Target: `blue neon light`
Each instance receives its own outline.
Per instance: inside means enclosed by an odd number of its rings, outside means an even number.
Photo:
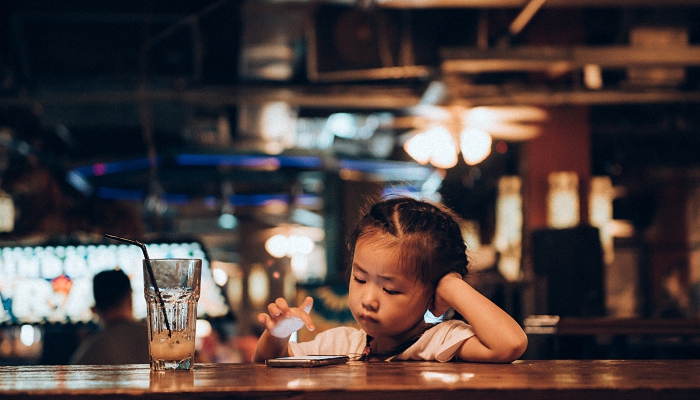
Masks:
[[[319,157],[307,156],[270,156],[248,155],[209,155],[187,154],[176,155],[176,164],[186,166],[228,166],[251,167],[269,167],[274,168],[285,167],[308,168],[318,168],[322,166],[322,161]]]
[[[102,176],[110,174],[147,169],[151,167],[151,162],[149,158],[141,158],[143,159],[138,159],[105,163],[99,163],[91,165],[75,168],[70,172],[85,178],[96,176]],[[160,162],[159,158],[155,158],[154,162],[157,167]]]

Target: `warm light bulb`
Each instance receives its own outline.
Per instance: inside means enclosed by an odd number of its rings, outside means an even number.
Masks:
[[[295,254],[291,259],[290,265],[293,272],[297,280],[304,280],[308,279],[309,269],[309,259],[307,255],[301,254]]]
[[[519,141],[528,140],[539,136],[541,132],[541,124],[548,119],[548,113],[541,108],[529,106],[480,106],[466,110],[461,114],[462,124],[467,127],[486,131],[502,140]]]
[[[265,248],[268,253],[272,256],[276,258],[282,258],[287,254],[288,250],[288,240],[286,236],[278,234],[269,238],[265,243]]]
[[[228,274],[223,270],[219,268],[212,268],[212,275],[215,283],[219,286],[224,286],[228,280]]]
[[[462,131],[460,142],[460,148],[465,162],[469,165],[475,165],[483,161],[491,152],[492,138],[487,132],[477,129],[468,128]]]
[[[31,346],[35,341],[35,331],[32,325],[25,324],[21,326],[20,331],[20,340],[23,345],[27,347]]]
[[[572,171],[560,171],[550,173],[548,179],[550,185],[547,201],[548,212],[547,217],[549,227],[562,229],[563,228],[570,228],[578,225],[580,221],[579,212],[578,175]]]
[[[266,104],[262,107],[260,120],[261,126],[260,132],[266,139],[273,140],[280,140],[287,132],[289,127],[291,110],[289,104],[282,102],[271,102]]]
[[[307,255],[311,253],[314,247],[314,243],[309,237],[301,235],[290,235],[287,239],[287,251],[288,255],[294,254],[295,255]]]
[[[212,332],[212,327],[210,322],[204,319],[197,319],[196,322],[196,337],[200,338],[204,338],[210,336]]]
[[[251,270],[248,277],[248,292],[251,303],[257,307],[262,307],[267,302],[269,295],[269,278],[262,265],[256,263]]]
[[[487,129],[494,125],[505,123],[532,123],[543,122],[548,119],[548,113],[541,108],[529,106],[481,106],[469,109],[462,114],[463,123],[474,128]]]
[[[439,168],[443,168],[445,169],[454,167],[457,163],[457,149],[453,138],[448,129],[442,126],[438,126],[430,129],[426,134],[430,136],[428,146],[431,152],[430,163]]]
[[[353,139],[357,131],[356,119],[351,113],[334,113],[328,117],[326,124],[326,128],[336,136],[349,139]]]
[[[431,154],[429,149],[428,144],[429,139],[425,133],[420,133],[407,140],[404,144],[404,149],[408,155],[420,164],[425,164],[429,162]]]

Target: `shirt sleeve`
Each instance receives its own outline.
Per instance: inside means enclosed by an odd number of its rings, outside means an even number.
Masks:
[[[317,355],[346,355],[351,357],[360,355],[364,349],[365,343],[365,335],[363,331],[350,327],[337,327],[318,333],[313,340],[301,343],[289,342],[289,348],[294,356]]]
[[[417,342],[401,354],[394,358],[397,360],[420,360],[445,362],[449,361],[454,357],[456,352],[463,343],[470,338],[475,335],[470,325],[460,320],[449,320],[440,323],[434,327],[426,331]]]

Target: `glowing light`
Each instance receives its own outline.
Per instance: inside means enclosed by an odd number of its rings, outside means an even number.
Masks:
[[[504,141],[498,141],[496,144],[496,149],[499,154],[505,154],[508,150],[508,144]]]
[[[261,265],[257,264],[251,269],[248,279],[249,298],[254,306],[259,307],[264,306],[268,299],[269,295],[269,280],[265,270]]]
[[[476,375],[473,373],[463,373],[459,374],[453,373],[446,373],[427,371],[420,373],[424,380],[431,381],[439,381],[445,383],[455,383],[461,380],[466,381],[470,380]]]
[[[615,237],[626,238],[630,238],[634,236],[635,230],[634,226],[631,221],[625,220],[611,220],[609,224],[609,228],[612,236]]]
[[[579,212],[578,175],[574,172],[554,172],[549,175],[549,183],[550,187],[548,197],[548,225],[552,228],[568,228],[576,226],[580,222]]]
[[[610,178],[606,176],[601,177],[594,177],[591,181],[591,191],[589,199],[589,221],[591,225],[597,227],[599,231],[602,247],[604,251],[604,259],[608,265],[614,260],[614,248],[610,222],[612,221],[613,215],[613,191],[612,182]]]
[[[296,254],[291,259],[291,268],[296,277],[300,280],[304,280],[308,277],[309,271],[309,256],[301,254]]]
[[[312,239],[305,235],[292,234],[288,236],[281,234],[276,234],[269,238],[265,243],[265,248],[271,256],[278,258],[284,257],[286,256],[293,257],[297,255],[309,255],[313,250],[315,245]]]
[[[203,348],[205,338],[210,336],[212,331],[211,325],[208,320],[198,319],[196,320],[195,337],[195,349],[199,351]]]
[[[261,125],[261,133],[268,139],[274,140],[283,138],[288,128],[290,119],[291,110],[289,104],[282,102],[271,102],[264,105],[262,108],[260,121]]]
[[[602,88],[603,86],[602,71],[600,66],[596,64],[588,64],[583,67],[584,77],[584,82],[585,86],[589,89],[597,90]]]
[[[213,268],[212,271],[214,282],[219,286],[224,286],[228,280],[228,274],[223,270],[219,268]]]
[[[434,372],[425,371],[421,373],[421,374],[424,379],[429,381],[436,380],[446,383],[454,383],[459,381],[459,375],[457,374],[446,373]]]
[[[223,213],[218,219],[218,223],[221,228],[226,229],[233,229],[237,226],[238,222],[237,218],[232,214],[227,213]]]
[[[51,284],[55,292],[65,295],[68,295],[72,287],[73,283],[71,279],[64,274],[62,274],[52,280]]]
[[[328,117],[326,124],[326,128],[336,136],[350,139],[354,137],[357,130],[355,117],[351,114],[347,113],[334,113]]]
[[[519,141],[532,139],[540,134],[540,129],[539,124],[548,119],[548,113],[541,108],[529,106],[481,106],[472,108],[463,112],[461,117],[463,125],[471,128],[484,130],[492,135],[504,140]]]
[[[28,347],[32,345],[36,340],[34,327],[30,325],[22,325],[20,329],[20,340],[22,344]]]
[[[415,160],[421,164],[425,164],[429,162],[433,165],[439,168],[451,168],[457,164],[457,148],[453,137],[448,129],[440,125],[431,127],[427,130],[416,135],[409,139],[404,145],[404,150]]]
[[[478,129],[487,129],[491,126],[503,123],[524,122],[545,122],[548,118],[548,113],[541,108],[529,106],[481,106],[469,109],[463,115],[465,124]]]
[[[300,235],[290,235],[287,239],[287,254],[294,255],[306,255],[310,254],[314,247],[314,243],[309,237]]]
[[[431,152],[430,163],[437,167],[446,169],[453,167],[457,164],[457,148],[454,140],[451,134],[447,128],[440,126],[436,126],[425,133],[430,135],[430,146]]]
[[[207,337],[211,335],[212,329],[210,322],[206,320],[202,319],[197,319],[196,322],[196,336],[202,338]]]
[[[92,170],[94,175],[97,176],[101,176],[105,174],[107,170],[106,164],[102,163],[97,163],[92,166]]]
[[[496,206],[496,229],[493,242],[495,248],[499,253],[498,270],[507,280],[512,281],[518,280],[521,274],[520,264],[522,248],[522,230],[523,218],[521,188],[521,179],[516,176],[504,176],[499,179],[498,188],[498,196]]]
[[[485,131],[471,128],[467,128],[462,131],[460,141],[460,149],[465,162],[469,165],[475,165],[483,161],[491,153],[492,137]]]
[[[268,253],[272,256],[276,258],[280,258],[284,257],[287,253],[287,237],[281,234],[277,234],[269,238],[265,243],[265,248]]]
[[[418,163],[423,165],[428,163],[430,159],[431,155],[429,144],[429,137],[423,133],[420,133],[407,140],[404,145],[404,149],[408,155],[414,159]]]
[[[443,107],[416,107],[414,112],[431,120],[434,125],[420,128],[405,142],[403,147],[407,154],[420,164],[430,164],[444,169],[456,166],[460,151],[467,165],[475,165],[483,161],[491,152],[493,137],[512,141],[527,140],[539,136],[541,132],[540,124],[550,118],[545,110],[536,107],[522,106],[483,106],[469,109],[459,107],[447,109]],[[507,143],[500,141],[496,149],[502,154],[507,151]],[[456,139],[459,131],[459,140]]]
[[[302,387],[312,387],[316,384],[314,380],[310,379],[292,379],[294,380],[290,380],[287,384],[287,388],[294,389]]]

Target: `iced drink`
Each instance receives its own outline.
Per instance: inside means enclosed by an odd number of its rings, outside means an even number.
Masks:
[[[187,338],[185,334],[181,332],[174,332],[170,338],[166,332],[159,335],[155,335],[151,338],[150,345],[151,362],[154,362],[166,369],[168,364],[178,364],[191,363],[194,357],[195,343],[194,338]]]
[[[144,259],[144,272],[145,294],[147,305],[147,317],[149,329],[149,345],[151,370],[183,369],[187,370],[193,368],[195,345],[195,331],[197,315],[197,302],[199,297],[201,273],[201,259],[151,259],[150,263],[158,289],[153,285]]]

